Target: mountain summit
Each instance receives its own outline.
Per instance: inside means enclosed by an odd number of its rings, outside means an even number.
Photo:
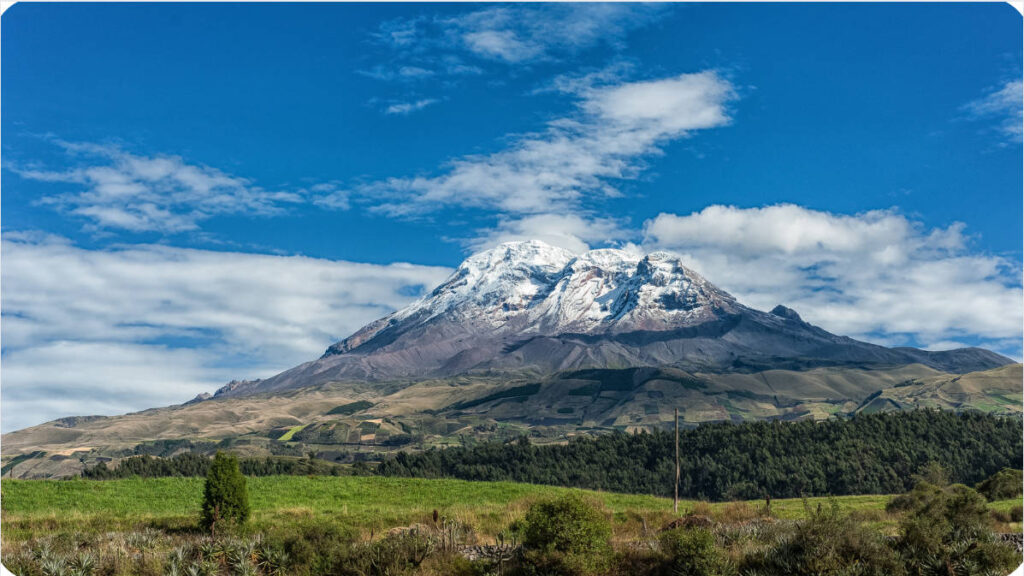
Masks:
[[[330,382],[408,380],[449,377],[466,374],[525,373],[539,377],[570,370],[659,366],[710,372],[749,372],[775,368],[802,369],[825,366],[881,367],[920,364],[946,372],[963,373],[1011,364],[1011,359],[977,348],[932,353],[910,348],[891,349],[838,336],[804,322],[795,311],[780,305],[768,313],[748,308],[683,264],[680,256],[662,251],[645,254],[604,248],[577,255],[539,241],[509,242],[470,257],[442,284],[415,303],[366,326],[329,348],[321,358],[267,379],[220,390],[217,396],[235,396],[297,388]]]
[[[523,434],[559,441],[580,434],[662,428],[674,424],[676,412],[685,423],[731,420],[828,418],[834,415],[933,407],[1020,414],[1021,365],[989,351],[974,348],[940,352],[878,346],[829,333],[804,321],[797,312],[780,304],[768,312],[751,309],[685,266],[678,255],[661,252],[645,254],[619,250],[596,250],[577,255],[539,242],[507,243],[468,258],[445,282],[410,306],[373,322],[328,348],[323,356],[264,380],[238,380],[184,404],[113,417],[65,418],[3,435],[4,448],[17,477],[48,477],[78,473],[85,460],[67,454],[109,457],[153,449],[152,441],[164,441],[169,454],[198,438],[222,442],[255,455],[277,454],[295,443],[332,458],[364,445],[397,445],[419,438],[421,446],[444,445],[467,435],[504,441]]]

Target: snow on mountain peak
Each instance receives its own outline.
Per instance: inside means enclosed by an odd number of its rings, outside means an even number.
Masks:
[[[404,332],[428,325],[447,325],[445,332],[473,335],[553,335],[567,333],[597,333],[642,330],[665,330],[698,324],[713,319],[721,312],[731,310],[735,300],[686,267],[678,255],[665,252],[654,252],[645,256],[618,249],[597,249],[577,255],[539,240],[506,243],[468,257],[448,279],[429,294],[404,309],[367,326],[332,349],[335,353],[353,350],[386,329],[391,333]]]

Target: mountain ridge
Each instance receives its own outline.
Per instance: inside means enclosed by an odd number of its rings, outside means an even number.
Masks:
[[[722,372],[763,369],[781,365],[810,367],[920,364],[946,372],[972,372],[1010,364],[1013,360],[977,347],[935,353],[906,347],[889,348],[830,333],[803,320],[797,312],[780,304],[769,313],[749,308],[682,263],[680,256],[667,252],[640,253],[613,249],[599,249],[577,255],[535,240],[506,243],[467,258],[446,281],[413,304],[369,324],[329,348],[321,357],[264,380],[217,391],[219,395],[240,395],[293,389],[335,381],[371,381],[452,377],[460,374],[534,371],[542,375],[568,370],[629,366],[670,366],[683,369]]]
[[[751,309],[685,266],[677,255],[604,250],[577,255],[536,243],[508,245],[471,257],[444,283],[408,307],[369,324],[326,350],[323,356],[262,380],[233,380],[215,392],[177,405],[114,416],[64,418],[2,435],[4,471],[15,477],[51,477],[77,474],[85,466],[135,453],[167,455],[214,446],[252,456],[317,454],[319,458],[350,462],[394,449],[420,450],[472,439],[508,441],[526,434],[538,442],[564,442],[574,436],[665,428],[674,424],[676,409],[684,426],[717,421],[825,419],[842,415],[922,408],[977,410],[1009,415],[1021,414],[1021,364],[977,347],[935,353],[911,348],[888,348],[833,334],[803,320],[797,312],[780,304],[768,312]]]

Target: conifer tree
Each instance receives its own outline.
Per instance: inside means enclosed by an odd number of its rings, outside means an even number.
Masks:
[[[215,532],[227,524],[243,524],[248,518],[250,510],[245,476],[241,474],[237,458],[230,453],[217,452],[209,468],[205,482],[201,521],[203,528]]]

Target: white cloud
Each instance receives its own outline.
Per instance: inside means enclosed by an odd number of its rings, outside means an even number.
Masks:
[[[274,215],[283,211],[284,206],[302,201],[302,196],[296,193],[267,191],[242,178],[232,176],[211,167],[186,163],[181,157],[167,155],[145,156],[132,154],[114,146],[54,141],[69,154],[69,158],[77,167],[62,171],[17,167],[10,168],[22,178],[50,182],[59,182],[75,185],[75,191],[42,198],[41,202],[90,221],[90,229],[118,229],[136,232],[151,231],[174,233],[197,229],[200,221],[222,214]]]
[[[689,136],[693,131],[721,126],[729,122],[726,105],[734,96],[732,84],[714,72],[708,71],[658,80],[578,88],[578,114],[552,120],[543,132],[512,137],[508,148],[488,155],[467,156],[452,160],[444,174],[432,177],[394,178],[365,185],[355,191],[379,204],[376,209],[394,215],[420,214],[450,206],[488,210],[510,215],[529,215],[577,210],[591,199],[620,195],[611,181],[633,178],[642,167],[642,158],[660,152],[660,146],[668,141]]]
[[[663,7],[655,5],[605,4],[567,4],[497,6],[438,20],[446,33],[444,39],[448,44],[463,48],[478,57],[510,63],[516,63],[549,58],[565,53],[569,54],[604,43],[617,44],[632,30],[649,24],[664,12]]]
[[[369,70],[359,70],[357,73],[374,79],[388,81],[414,81],[426,79],[435,75],[435,71],[418,66],[402,66],[396,69],[392,69],[379,65]]]
[[[399,102],[389,105],[384,112],[389,115],[406,115],[424,108],[438,102],[438,99],[421,99],[416,101],[406,102]]]
[[[102,250],[84,250],[58,238],[32,238],[5,234],[2,246],[3,426],[5,431],[63,416],[94,412],[110,414],[186,401],[200,391],[213,389],[232,378],[264,377],[318,356],[331,344],[367,323],[411,302],[417,289],[431,289],[447,276],[449,269],[405,264],[375,265],[308,258],[194,250],[148,245]]]
[[[1021,143],[1024,138],[1024,82],[1018,79],[1008,81],[1000,87],[991,91],[985,96],[967,104],[964,109],[976,119],[993,119],[999,122],[998,129],[1005,139],[1010,142]]]
[[[470,240],[467,244],[475,251],[484,250],[505,242],[528,240],[538,240],[578,253],[586,251],[593,245],[606,245],[622,241],[631,234],[622,227],[622,222],[612,218],[585,217],[572,214],[538,214],[514,219],[502,219],[495,228],[484,231],[480,237]]]
[[[962,223],[930,230],[894,211],[875,211],[854,215],[838,215],[791,205],[777,205],[760,208],[743,209],[729,206],[712,206],[688,215],[661,214],[645,224],[646,247],[670,249],[684,255],[695,269],[754,308],[769,309],[780,303],[795,309],[807,320],[832,332],[889,343],[910,341],[938,347],[958,340],[977,338],[1019,358],[1023,311],[1020,264],[998,256],[971,251]]]
[[[360,73],[382,80],[405,80],[427,76],[411,76],[400,73],[405,68],[418,68],[434,74],[454,75],[478,74],[483,71],[479,66],[461,63],[463,58],[485,62],[514,65],[554,60],[602,45],[619,48],[630,32],[654,22],[668,10],[664,6],[655,4],[633,4],[593,3],[589,4],[554,3],[491,6],[450,16],[419,17],[385,21],[374,35],[377,41],[395,50],[393,63]]]

